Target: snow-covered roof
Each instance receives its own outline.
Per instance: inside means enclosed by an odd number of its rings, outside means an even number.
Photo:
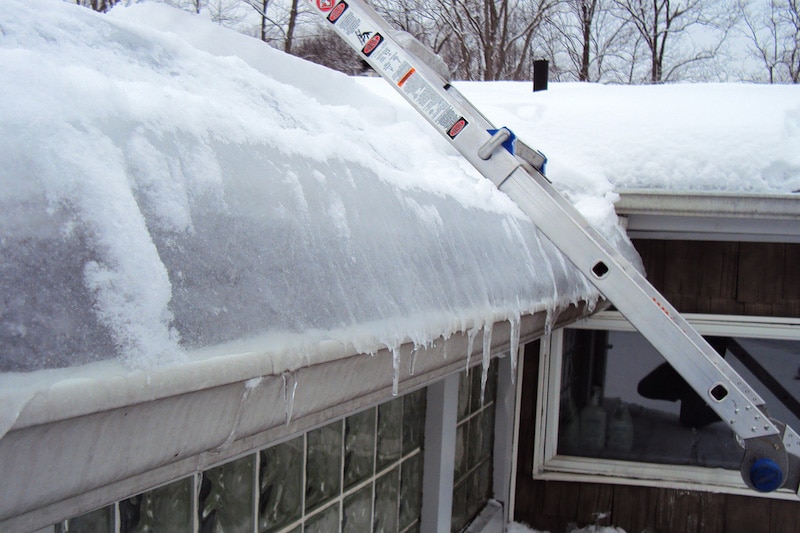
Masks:
[[[116,357],[137,368],[184,360],[199,350],[215,355],[247,346],[283,359],[285,369],[309,364],[309,346],[334,338],[367,352],[409,341],[421,344],[469,327],[583,299],[592,300],[597,294],[559,256],[508,198],[474,173],[423,126],[348,77],[286,55],[203,19],[160,4],[139,4],[102,15],[55,0],[14,0],[1,3],[0,149],[3,307],[0,322],[0,371],[15,371],[75,365]],[[175,33],[204,41],[207,52],[184,41]],[[171,28],[171,35],[142,24],[145,19]]]
[[[137,368],[250,349],[269,353],[288,369],[309,363],[310,347],[332,338],[365,353],[411,341],[421,345],[473,326],[597,297],[597,293],[536,230],[514,204],[474,171],[379,80],[350,78],[286,55],[204,19],[161,4],[140,3],[102,15],[55,0],[7,0],[0,5],[0,177],[1,286],[0,372],[70,366],[116,357]],[[462,84],[458,86],[496,123],[507,126],[549,156],[549,176],[602,231],[630,253],[613,216],[614,187],[786,192],[800,188],[800,92],[798,88],[733,85],[618,87],[565,84],[534,95],[527,83]]]

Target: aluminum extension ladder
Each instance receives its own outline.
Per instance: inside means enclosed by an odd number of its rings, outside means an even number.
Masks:
[[[566,200],[558,193],[543,173],[544,155],[520,142],[507,128],[496,128],[456,90],[436,63],[435,56],[411,38],[394,30],[364,0],[309,0],[314,10],[327,20],[328,25],[389,83],[484,176],[510,197],[534,223],[660,353],[738,436],[745,449],[741,472],[744,482],[756,491],[769,492],[784,487],[797,493],[800,482],[800,438],[790,427],[769,417],[762,399],[686,321],[662,295]]]

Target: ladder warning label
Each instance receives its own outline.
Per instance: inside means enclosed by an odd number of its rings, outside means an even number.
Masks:
[[[324,12],[330,11],[334,6],[334,0],[316,0],[316,2],[318,9]]]
[[[346,1],[341,1],[332,9],[327,18],[331,23],[335,23],[345,12],[349,6]],[[334,0],[318,0],[318,5],[320,5],[320,9],[323,9],[321,4],[327,2],[331,2]]]
[[[407,73],[403,75],[397,83],[398,87],[402,87],[406,82],[416,71],[414,68],[412,68],[406,72]]]
[[[370,38],[363,47],[362,52],[365,56],[369,57],[379,45],[383,42],[383,36],[379,33],[377,33]]]
[[[464,117],[460,117],[450,128],[447,132],[447,134],[452,140],[468,125],[468,121]]]

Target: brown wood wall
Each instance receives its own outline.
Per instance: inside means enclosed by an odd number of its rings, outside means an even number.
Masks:
[[[680,312],[794,317],[800,316],[800,244],[646,240],[635,240],[634,244],[643,259],[648,279]]]
[[[575,482],[532,480],[534,427],[538,377],[538,342],[526,347],[524,358],[515,507],[515,520],[552,533],[565,532],[570,525],[615,525],[630,533],[707,533],[800,533],[800,503],[746,496],[739,496],[673,489]],[[641,240],[633,242],[642,257],[650,281],[681,312],[795,317],[800,317],[800,244]]]

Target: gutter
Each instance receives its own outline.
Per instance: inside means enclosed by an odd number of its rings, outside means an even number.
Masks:
[[[624,223],[630,238],[772,242],[800,243],[800,194],[755,194],[743,192],[708,192],[629,189],[618,191],[620,198],[615,207],[617,214],[625,219]]]

